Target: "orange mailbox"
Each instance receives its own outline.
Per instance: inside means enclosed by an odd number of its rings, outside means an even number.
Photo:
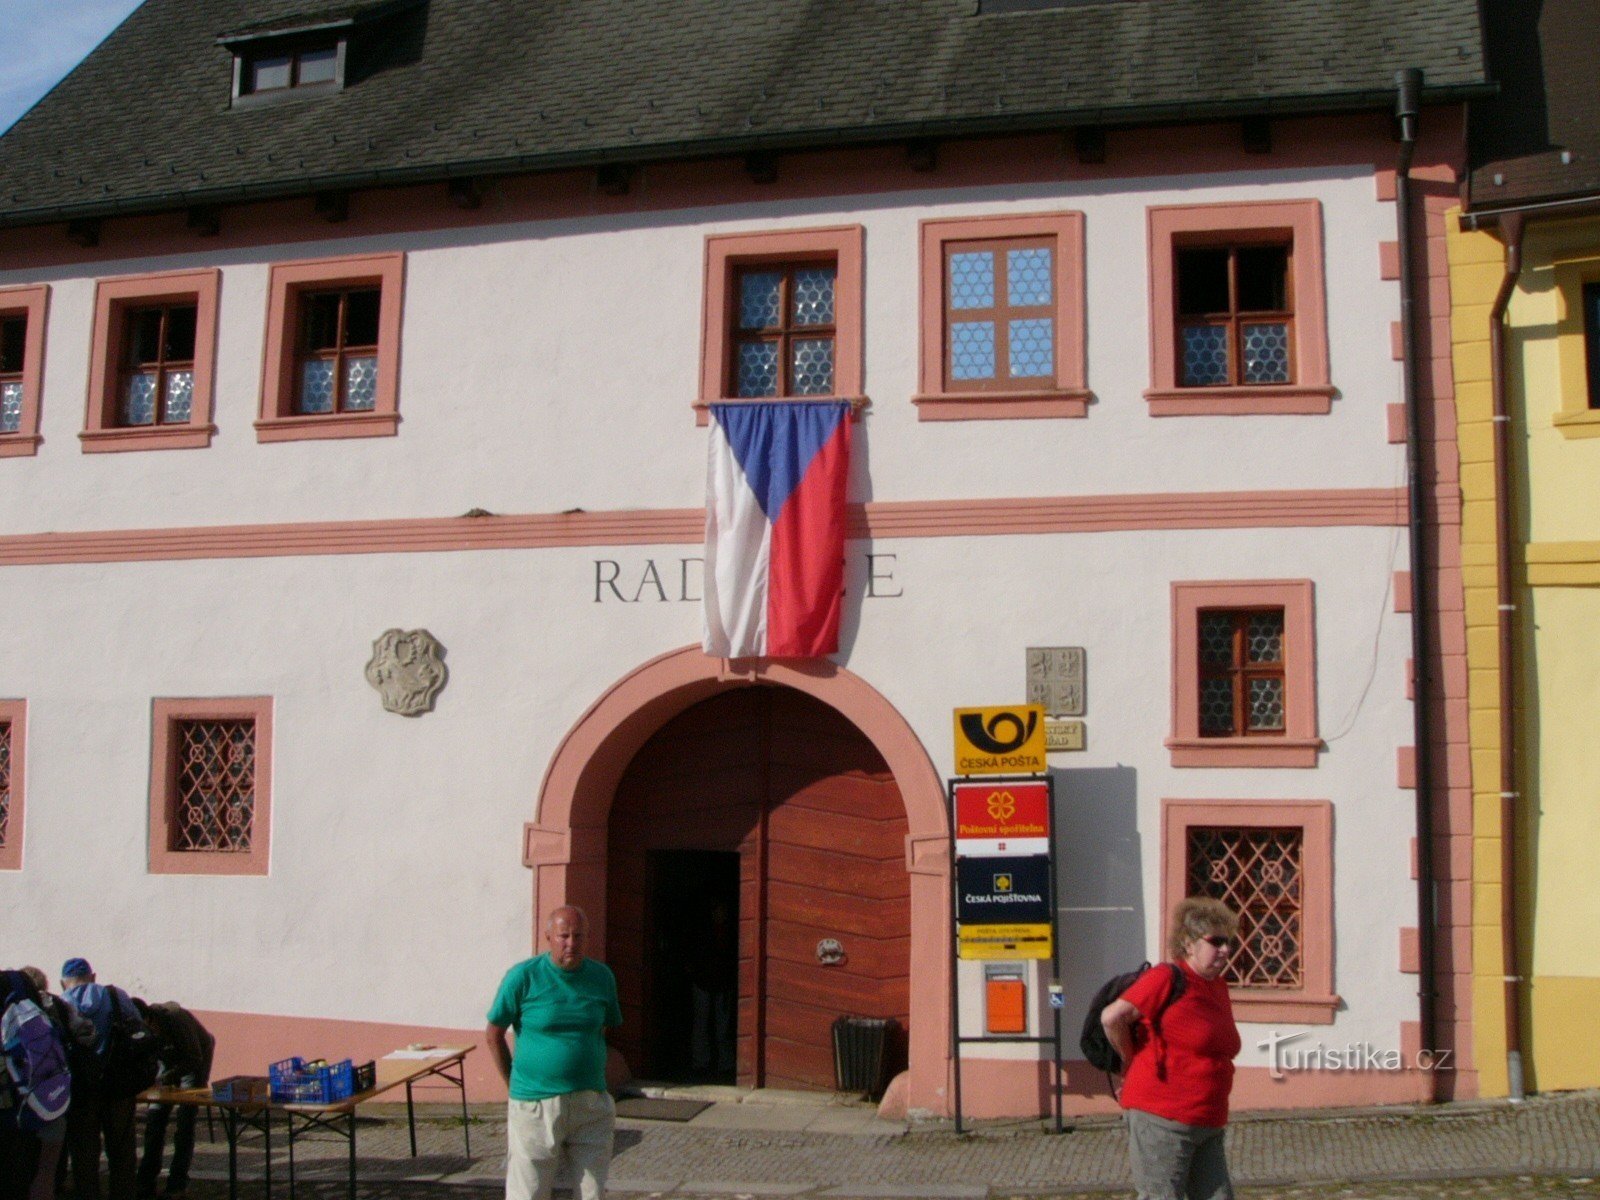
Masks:
[[[1026,988],[1023,967],[1019,964],[1003,963],[985,965],[985,1029],[988,1034],[1027,1034]]]

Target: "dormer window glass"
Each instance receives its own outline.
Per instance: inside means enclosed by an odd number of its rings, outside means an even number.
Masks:
[[[288,52],[263,54],[250,58],[247,63],[243,91],[251,95],[319,85],[337,85],[339,50],[335,43]]]

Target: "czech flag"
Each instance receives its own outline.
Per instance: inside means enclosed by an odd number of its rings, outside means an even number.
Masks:
[[[703,642],[705,653],[722,657],[813,657],[837,652],[843,579],[843,552],[851,422],[847,401],[713,402],[707,486]]]

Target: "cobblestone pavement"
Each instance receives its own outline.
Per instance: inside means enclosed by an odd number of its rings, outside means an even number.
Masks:
[[[850,1133],[762,1128],[776,1119],[771,1113],[731,1114],[720,1105],[689,1124],[619,1120],[611,1183],[614,1193],[639,1200],[699,1197],[826,1197],[831,1200],[915,1197],[931,1200],[1066,1200],[1070,1197],[1128,1195],[1125,1134],[1116,1120],[1083,1121],[1067,1135],[1049,1135],[1032,1123],[987,1126],[962,1137],[945,1128],[876,1123],[863,1111],[832,1113]],[[1522,1104],[1482,1103],[1273,1116],[1244,1115],[1228,1131],[1228,1154],[1242,1200],[1389,1200],[1594,1197],[1600,1200],[1600,1092],[1534,1098]],[[409,1156],[404,1115],[358,1120],[360,1196],[365,1200],[467,1199],[492,1194],[503,1178],[504,1128],[497,1108],[477,1108],[471,1127],[473,1157],[465,1158],[460,1120],[431,1115],[418,1121],[418,1157]],[[344,1200],[347,1146],[343,1141],[301,1140],[296,1143],[297,1179],[309,1200]],[[206,1200],[225,1197],[226,1150],[219,1141],[198,1146],[193,1196]],[[261,1152],[249,1147],[241,1152],[240,1180],[260,1181]],[[280,1134],[275,1136],[275,1193],[282,1194],[286,1163]],[[261,1200],[259,1183],[241,1190],[246,1200]]]

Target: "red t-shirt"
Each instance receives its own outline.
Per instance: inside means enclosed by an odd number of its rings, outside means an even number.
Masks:
[[[1148,1021],[1162,1006],[1172,988],[1172,973],[1165,963],[1146,971],[1121,997],[1134,1005],[1145,1019],[1135,1026],[1135,1054],[1127,1071],[1120,1099],[1122,1107],[1136,1109],[1189,1125],[1216,1128],[1226,1125],[1234,1070],[1233,1059],[1241,1049],[1241,1039],[1233,1018],[1227,983],[1221,980],[1205,981],[1185,963],[1179,963],[1188,984],[1182,995],[1161,1015],[1161,1038],[1152,1039]]]

